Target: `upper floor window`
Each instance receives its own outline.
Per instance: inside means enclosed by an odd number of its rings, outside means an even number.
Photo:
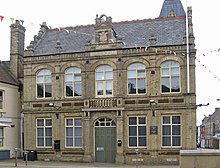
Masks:
[[[128,94],[145,94],[146,92],[146,68],[144,64],[139,63],[135,63],[128,66]]]
[[[180,116],[175,116],[169,115],[171,116],[162,116],[162,146],[167,147],[176,147],[181,146],[181,120]]]
[[[42,70],[37,73],[36,85],[37,83],[37,98],[45,98],[52,97],[52,88],[51,75],[51,71],[50,71],[46,69]]]
[[[36,136],[37,147],[52,147],[52,119],[48,118],[43,118],[41,119],[37,119],[36,134],[37,138]]]
[[[178,62],[174,61],[167,61],[161,64],[161,87],[162,93],[171,93],[180,92],[180,66]]]
[[[105,97],[114,95],[113,94],[113,70],[111,66],[105,65],[101,65],[103,66],[99,66],[96,70],[96,95],[99,96],[103,96]]]
[[[4,92],[2,91],[0,91],[0,111],[2,111],[4,107]]]
[[[65,73],[65,79],[66,97],[71,97],[82,96],[82,84],[81,73],[81,69],[74,67],[70,68],[68,68]]]

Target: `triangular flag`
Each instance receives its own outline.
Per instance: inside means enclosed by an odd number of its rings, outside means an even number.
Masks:
[[[23,25],[24,24],[24,20],[20,20],[21,24]]]
[[[12,25],[14,22],[14,18],[10,18]]]
[[[3,21],[4,17],[5,16],[0,16],[1,21]]]

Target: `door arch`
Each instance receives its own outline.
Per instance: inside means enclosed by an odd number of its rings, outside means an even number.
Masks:
[[[113,163],[115,162],[116,150],[116,124],[114,120],[109,118],[99,118],[101,119],[97,119],[94,123],[95,131],[95,161],[98,162],[106,162]]]

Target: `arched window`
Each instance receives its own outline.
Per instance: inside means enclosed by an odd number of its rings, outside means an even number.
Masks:
[[[128,87],[128,94],[145,94],[146,92],[146,68],[144,64],[139,63],[135,63],[128,66]]]
[[[173,93],[180,92],[180,64],[178,62],[174,61],[167,61],[161,64],[161,89],[162,93]]]
[[[52,88],[51,75],[51,71],[46,69],[42,69],[44,70],[41,70],[37,73],[36,80],[37,97],[38,98],[45,98],[52,97]]]
[[[113,94],[113,70],[111,66],[105,65],[101,65],[103,66],[99,66],[96,70],[96,96],[101,97],[105,97],[112,96]]]
[[[81,70],[80,68],[72,67],[70,68],[68,68],[65,72],[65,93],[66,97],[73,97],[82,96],[82,83],[81,74]]]

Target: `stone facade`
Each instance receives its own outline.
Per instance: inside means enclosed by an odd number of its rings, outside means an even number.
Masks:
[[[57,41],[55,49],[55,54],[43,54],[35,55],[33,44],[25,51],[24,64],[24,134],[25,150],[36,150],[38,159],[44,159],[70,161],[91,162],[99,161],[98,152],[104,152],[105,149],[101,146],[97,146],[98,138],[104,141],[96,134],[99,128],[115,128],[115,134],[113,146],[114,150],[113,155],[113,162],[119,162],[123,163],[134,164],[139,161],[145,164],[179,164],[179,151],[183,149],[187,150],[196,148],[196,105],[195,82],[195,57],[196,51],[194,47],[194,38],[191,33],[189,65],[190,83],[190,93],[187,92],[187,58],[185,54],[187,49],[185,43],[177,45],[153,45],[146,47],[124,47],[123,42],[123,38],[114,35],[111,18],[104,15],[96,16],[95,30],[93,39],[85,45],[85,51],[68,53],[63,52],[62,42]],[[176,93],[162,93],[161,82],[161,64],[168,61],[173,61],[179,63],[180,76],[179,80],[180,84],[180,91]],[[144,87],[147,91],[143,94],[128,94],[128,66],[137,63],[145,66],[144,70],[146,83]],[[104,96],[100,97],[97,93],[97,66],[106,65],[112,68],[112,90],[110,96]],[[70,67],[78,67],[81,71],[81,96],[66,97],[66,69]],[[68,118],[78,118],[82,119],[82,143],[79,148],[75,146],[67,147],[67,130],[68,126],[67,121]],[[36,84],[38,72],[43,69],[48,69],[51,73],[51,80],[52,86],[51,93],[51,97],[37,98],[37,89]],[[45,146],[39,145],[40,138],[45,138],[45,134],[41,137],[38,132],[41,128],[36,121],[39,119],[51,119],[51,127],[43,127],[52,130],[52,135],[48,135],[49,139],[52,140],[52,145]],[[173,145],[163,145],[167,135],[164,131],[165,126],[172,127],[173,131],[171,137],[167,136]],[[136,122],[136,130],[139,134],[135,132],[131,133],[132,125],[130,122],[131,118],[139,120],[138,125]],[[169,118],[171,123],[167,125],[163,119],[164,115]],[[133,138],[138,141],[136,145],[131,143]],[[180,119],[177,123],[172,116],[176,116]],[[178,128],[177,133],[174,132],[175,123]],[[175,141],[176,135],[178,140],[177,145],[175,145]],[[47,28],[40,36],[47,33]],[[147,120],[141,123],[142,118]],[[42,25],[42,30],[46,25]],[[144,142],[141,138],[145,138]],[[132,136],[133,133],[137,135]]]

